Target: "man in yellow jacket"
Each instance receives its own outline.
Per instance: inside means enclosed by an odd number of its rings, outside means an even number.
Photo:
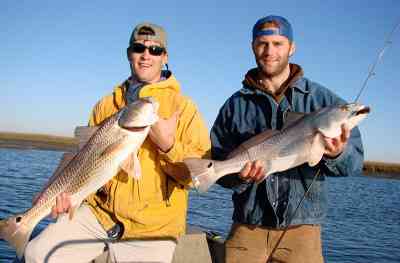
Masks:
[[[26,262],[81,262],[88,262],[100,255],[107,247],[110,257],[117,262],[171,262],[178,237],[185,233],[188,192],[191,180],[182,163],[183,158],[194,157],[202,157],[209,151],[210,145],[207,129],[194,103],[188,98],[181,94],[180,85],[169,70],[161,70],[168,60],[166,33],[160,26],[148,23],[143,23],[136,26],[130,38],[127,54],[131,70],[131,77],[115,88],[111,94],[104,97],[96,104],[90,117],[89,126],[98,125],[127,104],[141,97],[153,96],[159,103],[159,121],[152,127],[148,137],[141,147],[138,153],[143,175],[140,180],[134,180],[121,171],[100,190],[88,197],[86,201],[75,213],[73,221],[63,217],[54,224],[50,224],[41,234],[29,243],[25,253]],[[53,217],[70,209],[69,196],[64,194],[57,199],[57,204],[52,210]],[[101,242],[106,239],[113,239],[117,242]],[[77,240],[86,242],[72,242]]]

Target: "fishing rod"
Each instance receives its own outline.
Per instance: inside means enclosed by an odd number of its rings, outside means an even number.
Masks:
[[[384,45],[378,54],[376,59],[374,63],[370,66],[370,69],[366,78],[364,81],[362,86],[357,96],[356,97],[355,102],[357,102],[365,88],[370,78],[375,75],[375,69],[376,65],[380,62],[384,54],[384,53],[388,47],[392,42],[391,39],[394,33],[400,25],[400,19],[399,22],[394,26],[392,31],[388,34],[384,42]]]
[[[376,59],[371,66],[367,76],[363,83],[363,84],[358,93],[354,102],[357,102],[365,88],[370,78],[375,75],[375,69],[377,65],[382,59],[384,53],[388,47],[392,43],[391,39],[397,29],[400,25],[400,19],[397,24],[393,27],[392,31],[388,34],[384,42],[384,46],[380,51]],[[299,208],[311,189],[312,186],[316,180],[316,179],[320,174],[320,169],[319,167],[314,176],[313,175],[313,180],[307,188],[305,192],[288,221],[287,224],[282,233],[271,252],[268,257],[266,263],[272,263],[272,257],[282,240]]]

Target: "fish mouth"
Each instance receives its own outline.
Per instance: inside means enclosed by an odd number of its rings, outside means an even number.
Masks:
[[[158,121],[158,116],[157,112],[159,103],[155,99],[151,97],[144,97],[146,98],[141,98],[133,102],[120,111],[118,119],[118,126],[127,130],[135,132],[136,131],[143,131],[147,127],[152,125]]]
[[[370,107],[366,106],[361,109],[357,111],[355,115],[357,116],[358,115],[369,114],[370,112]]]
[[[134,132],[140,132],[146,129],[148,126],[142,126],[138,127],[122,127],[126,130],[128,130]]]

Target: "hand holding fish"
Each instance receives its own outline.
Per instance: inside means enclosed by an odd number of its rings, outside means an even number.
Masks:
[[[72,208],[71,199],[70,194],[64,193],[63,193],[56,197],[56,203],[51,209],[51,216],[54,220],[55,219],[61,214],[65,213],[69,213]],[[34,196],[32,201],[32,205],[36,205],[39,200],[43,197],[42,193],[39,193]]]
[[[154,124],[153,124],[151,129],[149,133],[150,138],[155,145],[163,152],[168,152],[172,147],[175,141],[175,134],[178,121],[180,113],[177,110],[170,118],[166,119],[161,118]]]
[[[240,172],[238,177],[247,182],[254,182],[258,183],[262,181],[265,177],[265,169],[262,164],[261,160],[257,160],[253,162],[247,162],[246,164]]]
[[[335,158],[342,153],[345,147],[350,136],[350,127],[346,124],[342,124],[341,129],[342,133],[338,136],[333,138],[324,137],[325,150],[324,155],[330,158]]]
[[[53,218],[57,218],[60,214],[67,213],[69,213],[72,208],[70,195],[66,193],[62,193],[56,197],[56,205],[52,207],[51,213],[51,217]]]

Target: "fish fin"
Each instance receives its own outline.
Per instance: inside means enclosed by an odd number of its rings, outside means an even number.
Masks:
[[[136,153],[133,153],[134,168],[134,172],[133,177],[137,179],[139,179],[141,176],[141,166],[140,162]]]
[[[79,126],[75,128],[75,133],[74,131],[75,136],[78,140],[78,149],[82,149],[83,147],[89,140],[92,136],[98,129],[100,127],[96,126],[89,127],[87,126]]]
[[[216,182],[221,176],[217,175],[214,168],[215,161],[206,159],[194,158],[188,158],[183,161],[187,167],[190,173],[192,180],[194,188],[200,192],[206,192],[210,186]]]
[[[17,215],[0,221],[0,238],[6,240],[10,245],[16,249],[17,258],[21,259],[23,255],[30,236],[36,223],[27,224],[23,223],[23,219],[22,215]],[[19,222],[16,221],[19,220]]]
[[[69,220],[72,220],[74,216],[77,206],[74,206],[70,207],[68,212],[69,216]]]
[[[325,150],[323,139],[321,134],[319,133],[317,133],[314,137],[312,143],[309,156],[308,164],[312,167],[318,164],[322,158]]]
[[[243,152],[247,151],[247,149],[260,144],[277,133],[279,133],[279,131],[270,129],[271,130],[267,130],[259,134],[252,137],[241,144],[234,150],[228,155],[227,159],[229,159]]]
[[[70,208],[68,209],[68,219],[71,220],[72,220],[74,216],[77,209],[81,206],[82,202],[82,197],[78,195],[71,195],[70,198]],[[63,213],[59,215],[59,217],[66,216],[67,216],[67,214],[65,213]]]
[[[139,179],[141,175],[141,171],[140,162],[137,156],[136,152],[128,156],[128,158],[123,161],[120,167],[121,169],[122,170],[128,174],[131,178]]]
[[[134,154],[130,155],[121,163],[120,168],[122,170],[130,176],[132,177],[132,174],[134,170],[134,163],[133,158],[135,157],[131,156]]]
[[[287,112],[286,114],[284,123],[283,128],[287,128],[289,126],[293,123],[294,123],[305,116],[307,114],[300,112]]]

